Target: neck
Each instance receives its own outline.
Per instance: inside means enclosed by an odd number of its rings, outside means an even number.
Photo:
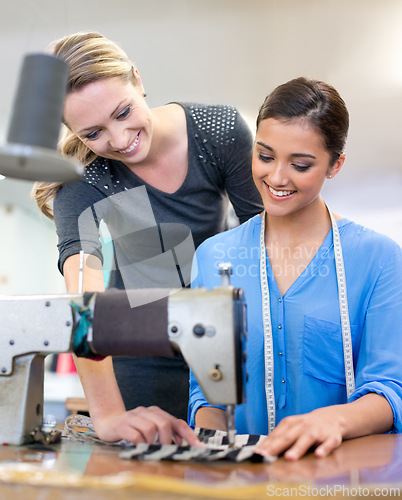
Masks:
[[[321,197],[317,197],[312,203],[298,211],[282,217],[277,217],[266,214],[265,240],[266,244],[273,241],[290,245],[298,245],[302,242],[315,242],[318,240],[323,240],[331,227],[331,222],[326,205]]]
[[[187,150],[187,126],[184,109],[179,105],[173,103],[151,109],[153,120],[153,132],[151,146],[149,156],[145,163],[157,166],[162,163],[167,161],[171,155],[175,155],[177,151]]]

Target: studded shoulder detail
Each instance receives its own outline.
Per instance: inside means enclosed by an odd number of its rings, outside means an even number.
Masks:
[[[84,180],[90,184],[97,184],[107,173],[109,169],[105,158],[99,157],[85,168]]]
[[[226,145],[234,141],[234,137],[233,133],[235,126],[237,111],[233,106],[226,105],[212,106],[203,106],[194,104],[190,106],[190,112],[196,126],[201,132],[206,132],[217,145]],[[194,137],[198,139],[197,132]]]

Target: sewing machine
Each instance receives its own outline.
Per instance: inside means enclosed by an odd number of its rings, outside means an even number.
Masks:
[[[228,286],[222,286],[210,291],[203,289],[170,290],[161,300],[159,290],[143,290],[115,291],[92,294],[28,296],[0,296],[0,336],[1,340],[0,359],[0,443],[19,445],[35,440],[35,435],[42,429],[43,409],[44,361],[47,354],[70,352],[82,357],[95,358],[110,355],[150,355],[173,356],[180,351],[199,382],[207,399],[213,404],[229,405],[229,413],[233,405],[243,402],[242,347],[243,337],[246,331],[245,312],[245,302],[241,290]],[[143,304],[137,307],[130,306],[136,301]],[[114,325],[112,332],[109,325]]]
[[[241,290],[230,287],[230,267],[224,263],[221,269],[222,286],[210,291],[199,289],[149,289],[105,292],[93,294],[26,296],[0,296],[0,442],[17,445],[36,440],[43,432],[44,362],[46,355],[70,352],[82,357],[97,358],[110,355],[157,356],[173,356],[179,350],[193,371],[210,403],[227,406],[230,441],[234,430],[233,415],[234,405],[243,401],[242,340],[246,330],[245,302]],[[62,157],[56,152],[67,82],[67,63],[47,54],[32,54],[25,57],[15,98],[7,145],[0,147],[0,173],[10,177],[28,180],[71,182],[81,177],[84,168],[71,160]]]

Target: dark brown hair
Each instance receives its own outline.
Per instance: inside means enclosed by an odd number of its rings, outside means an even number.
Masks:
[[[261,121],[271,117],[280,120],[292,120],[303,119],[315,129],[322,137],[326,148],[330,154],[331,166],[335,163],[344,150],[349,126],[349,114],[344,101],[334,87],[324,82],[300,77],[279,86],[270,94],[266,98],[260,109],[256,123],[258,128]]]

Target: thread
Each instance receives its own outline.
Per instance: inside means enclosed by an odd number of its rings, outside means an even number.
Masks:
[[[43,53],[27,54],[24,58],[20,73],[19,82],[14,100],[7,139],[9,143],[30,145],[56,150],[58,142],[63,113],[63,108],[67,85],[68,73],[68,65],[62,60],[52,55]]]

